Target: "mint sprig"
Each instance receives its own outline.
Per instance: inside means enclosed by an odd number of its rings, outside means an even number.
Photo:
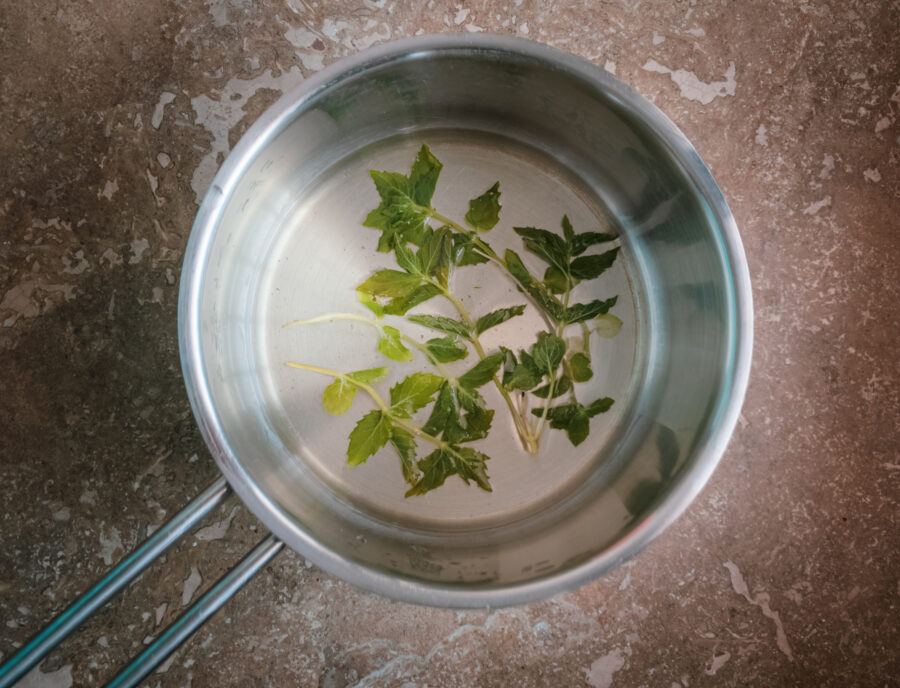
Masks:
[[[590,419],[610,408],[614,400],[604,396],[584,406],[577,398],[577,386],[594,376],[589,336],[615,337],[623,322],[609,311],[616,305],[617,296],[574,303],[573,294],[582,283],[600,278],[616,261],[619,246],[596,253],[588,251],[616,240],[615,235],[599,232],[576,232],[567,216],[562,216],[560,233],[537,227],[514,227],[526,252],[544,264],[542,279],[535,276],[517,251],[506,246],[500,255],[481,237],[500,223],[500,182],[470,200],[463,225],[435,210],[432,202],[443,165],[424,144],[417,154],[408,173],[370,170],[381,203],[365,217],[364,226],[380,230],[377,251],[393,253],[398,268],[379,269],[356,287],[359,302],[372,313],[368,317],[352,313],[337,313],[289,323],[293,325],[349,320],[365,323],[378,332],[377,350],[390,361],[412,362],[416,351],[429,362],[434,372],[414,372],[392,385],[387,401],[372,386],[390,372],[384,367],[346,373],[294,362],[288,365],[334,377],[323,393],[323,408],[336,416],[349,411],[361,389],[376,405],[359,419],[350,434],[346,460],[352,465],[363,463],[390,443],[398,456],[404,480],[410,485],[405,496],[423,495],[444,484],[451,475],[490,491],[486,454],[468,445],[488,437],[495,416],[481,392],[490,384],[501,394],[525,451],[536,454],[545,427],[563,430],[574,446],[589,437]],[[490,262],[518,287],[528,304],[504,307],[475,317],[452,287],[454,270]],[[488,353],[480,339],[483,334],[522,314],[531,306],[546,323],[531,346],[514,351],[504,346]],[[457,317],[410,311],[438,297],[453,306]],[[410,323],[439,334],[424,341],[405,332]],[[451,369],[471,353],[478,359],[459,373]],[[418,443],[432,444],[432,449],[420,459]],[[580,336],[569,337],[569,327],[578,328]]]

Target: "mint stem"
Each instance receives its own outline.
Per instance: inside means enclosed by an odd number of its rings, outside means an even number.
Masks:
[[[382,331],[385,325],[377,320],[351,313],[332,313],[303,320],[297,320],[284,324],[283,328],[309,324],[318,324],[338,320],[362,322]],[[402,341],[422,353],[441,375],[450,382],[456,379],[446,367],[432,355],[426,346],[414,338],[401,332],[400,337]]]
[[[498,255],[478,237],[477,232],[466,228],[457,223],[451,219],[439,213],[431,207],[423,210],[425,210],[431,218],[448,225],[456,231],[469,237],[489,260],[497,266],[505,276],[515,284],[518,289],[518,284],[509,271],[505,260]],[[552,323],[547,314],[533,298],[529,293],[523,291],[523,295],[533,304],[545,321],[548,327],[552,327]]]
[[[536,455],[538,448],[538,444],[527,422],[516,407],[509,394],[495,374],[492,381],[506,403],[523,447],[530,455]],[[477,354],[482,361],[486,358],[486,353],[475,330],[475,322],[463,303],[447,288],[441,287],[442,295],[455,307],[463,321],[472,331],[472,342]]]

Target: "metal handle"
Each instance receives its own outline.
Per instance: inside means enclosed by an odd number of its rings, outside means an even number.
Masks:
[[[143,570],[231,493],[230,489],[224,477],[220,477],[174,517],[161,527],[9,659],[0,666],[0,688],[9,688],[23,676],[65,638]],[[270,535],[175,622],[109,685],[134,686],[172,652],[235,593],[281,549],[282,543]]]
[[[284,544],[273,535],[269,535],[262,541],[237,565],[227,573],[206,593],[172,624],[152,643],[108,684],[105,688],[131,688],[135,686],[161,663],[196,631],[229,599],[276,555]]]

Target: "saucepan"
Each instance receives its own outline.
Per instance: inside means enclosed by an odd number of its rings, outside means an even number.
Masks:
[[[749,273],[734,218],[712,176],[683,134],[654,106],[603,70],[579,58],[530,41],[497,36],[459,34],[419,37],[378,46],[326,68],[277,102],[248,130],[216,175],[195,220],[182,270],[179,315],[180,348],[186,387],[199,427],[228,484],[272,533],[243,568],[207,594],[205,611],[167,631],[141,666],[160,660],[283,544],[355,586],[405,602],[448,607],[499,607],[545,598],[593,580],[638,553],[681,513],[710,477],[732,433],[747,385],[753,337]],[[359,286],[379,270],[399,270],[384,216],[385,189],[372,182],[407,184],[416,175],[427,182],[428,232],[477,238],[493,255],[454,271],[453,291],[472,316],[522,307],[521,314],[481,334],[484,357],[502,354],[477,396],[494,412],[492,429],[468,445],[485,461],[472,473],[449,471],[439,488],[416,491],[387,435],[359,419],[378,410],[378,400],[359,385],[348,413],[334,416],[323,409],[323,389],[351,371],[380,370],[369,388],[387,400],[389,388],[434,363],[425,351],[436,336],[459,342],[409,319],[418,312],[462,320],[447,298],[387,313]],[[572,299],[604,305],[560,335],[590,360],[590,373],[557,401],[594,409],[574,431],[560,412],[529,452],[517,436],[522,417],[533,430],[543,404],[523,386],[499,392],[547,324],[532,303],[553,290],[554,271],[543,264],[534,241],[544,229],[570,248],[576,234],[608,245],[580,251],[589,257],[614,246],[615,260],[600,278],[581,281]],[[379,344],[389,326],[401,333],[414,360],[388,356]],[[346,460],[353,433],[375,448],[353,466]],[[195,514],[209,508],[227,489],[221,481],[199,501]],[[424,435],[414,435],[420,451],[410,470],[428,472]],[[458,377],[476,361],[474,349],[469,359],[439,364]],[[168,527],[165,545],[195,521],[188,519]],[[515,276],[514,256],[538,284]]]

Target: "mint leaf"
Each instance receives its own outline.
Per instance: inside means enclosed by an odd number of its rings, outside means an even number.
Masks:
[[[491,381],[503,363],[504,357],[503,353],[496,353],[486,357],[468,371],[458,378],[459,385],[463,388],[468,389],[474,389],[483,385]]]
[[[421,276],[390,269],[384,269],[378,271],[357,287],[357,291],[371,296],[398,297],[406,296],[422,283]]]
[[[586,408],[586,412],[589,417],[593,417],[601,413],[608,411],[614,403],[614,399],[607,397],[597,399]]]
[[[447,228],[443,227],[437,230],[427,230],[423,236],[422,245],[417,254],[417,260],[419,267],[424,274],[437,278],[442,285],[447,286],[448,273],[452,252],[452,232]]]
[[[430,415],[423,428],[424,432],[436,436],[444,432],[452,425],[459,427],[459,406],[457,397],[454,389],[448,382],[444,382],[439,391]]]
[[[459,448],[454,448],[464,463],[457,468],[457,474],[467,483],[471,480],[484,490],[490,492],[492,491],[488,476],[486,470],[486,462],[490,458],[483,453],[468,447],[463,447]]]
[[[511,275],[519,284],[535,301],[539,306],[554,322],[558,322],[563,315],[564,309],[562,303],[551,294],[544,285],[536,281],[524,265],[519,256],[514,251],[507,249],[504,255],[506,266]]]
[[[589,434],[589,420],[593,417],[608,410],[613,405],[613,400],[609,398],[600,398],[591,403],[587,408],[578,403],[565,404],[548,409],[547,418],[552,428],[565,430],[571,443],[576,446],[583,442]],[[532,409],[533,415],[540,417],[543,413],[543,409]]]
[[[602,254],[586,256],[582,256],[571,262],[570,269],[571,275],[577,279],[586,280],[597,278],[610,267],[611,267],[618,253],[618,247]]]
[[[600,337],[609,338],[614,338],[620,331],[623,324],[622,320],[612,314],[607,313],[598,316],[594,321],[595,327],[593,331]]]
[[[571,256],[579,256],[590,247],[597,244],[613,241],[617,238],[615,235],[605,233],[589,232],[577,234],[568,240],[569,252]]]
[[[384,326],[381,331],[377,349],[385,356],[394,361],[403,362],[411,361],[414,358],[412,352],[404,346],[401,340],[400,333],[397,329],[390,326]]]
[[[564,273],[568,273],[568,249],[565,239],[547,230],[531,227],[514,227],[514,231],[522,237],[526,249],[546,262]]]
[[[390,391],[391,411],[395,416],[408,417],[431,402],[435,394],[444,382],[442,377],[428,373],[414,373],[392,387]]]
[[[591,360],[586,354],[579,352],[573,355],[569,361],[569,366],[571,370],[572,376],[575,382],[584,382],[588,380],[593,376],[593,372],[591,368]]]
[[[459,440],[467,442],[485,438],[489,432],[494,414],[493,410],[484,408],[483,406],[475,406],[463,416],[463,424],[465,432],[465,437]]]
[[[549,291],[555,294],[565,293],[570,287],[574,285],[568,276],[557,268],[549,265],[544,274],[544,283]]]
[[[499,182],[497,182],[480,196],[474,199],[469,202],[469,210],[465,216],[465,220],[471,226],[482,231],[488,231],[494,227],[499,221],[499,212],[502,207],[499,203],[500,192],[499,189]]]
[[[440,437],[446,442],[453,444],[481,439],[487,435],[495,412],[484,408],[482,399],[474,389],[466,389],[462,387],[454,387],[446,380],[441,386],[429,417],[423,428],[426,433]],[[461,414],[461,409],[466,409],[466,414]]]
[[[368,309],[379,319],[384,318],[384,308],[371,295],[363,292],[358,292],[357,297],[359,302],[365,306]]]
[[[378,367],[376,368],[366,369],[349,373],[347,377],[356,382],[366,384],[370,384],[379,380],[386,376],[388,372],[388,368],[384,367]]]
[[[510,372],[504,374],[503,381],[503,385],[509,390],[520,390],[527,391],[532,389],[537,386],[541,382],[543,375],[532,357],[526,351],[520,351],[520,360]]]
[[[580,403],[571,403],[554,407],[547,410],[547,418],[551,428],[565,430],[571,443],[576,446],[583,442],[589,434],[589,416]],[[543,414],[543,409],[533,409],[532,413],[539,417]]]
[[[419,205],[429,209],[438,178],[443,166],[431,152],[427,145],[423,144],[414,161],[411,168],[408,182],[411,198]]]
[[[517,306],[509,307],[496,310],[478,318],[475,324],[476,336],[489,329],[505,322],[511,318],[522,314],[526,308],[523,304]]]
[[[538,370],[544,375],[553,376],[562,361],[566,348],[565,342],[560,338],[555,335],[548,332],[539,332],[537,336],[537,341],[531,348],[531,355]]]
[[[406,245],[398,243],[394,248],[395,256],[398,265],[406,272],[412,274],[421,274],[422,271],[415,253],[409,249]]]
[[[488,262],[489,259],[472,239],[468,234],[454,233],[453,240],[454,264],[458,266],[473,265]]]
[[[467,326],[463,323],[457,320],[443,316],[421,315],[408,316],[408,320],[417,324],[452,335],[457,335],[466,339],[471,339],[472,334]]]
[[[470,448],[462,448],[452,447],[447,449],[437,449],[417,464],[422,472],[422,477],[414,486],[407,491],[406,496],[422,495],[444,484],[447,478],[457,474],[465,483],[474,482],[485,491],[492,491],[486,469],[486,461],[490,459],[484,454]]]
[[[425,345],[431,355],[439,362],[444,363],[451,362],[465,358],[468,354],[468,350],[466,346],[460,342],[458,336],[453,335],[442,338],[436,338],[428,340]]]
[[[407,311],[423,302],[428,300],[441,293],[440,289],[436,286],[432,284],[422,284],[410,293],[393,299],[384,306],[384,312],[391,315],[404,315]]]
[[[390,251],[398,243],[412,242],[416,244],[420,243],[427,219],[427,207],[423,207],[412,198],[409,181],[406,176],[393,172],[370,170],[370,174],[381,197],[381,204],[374,210],[369,213],[364,222],[365,226],[381,229],[383,233],[378,244],[378,250],[384,252]]]
[[[605,313],[617,303],[617,295],[609,299],[603,300],[595,300],[587,304],[575,304],[567,308],[561,321],[570,324],[581,322],[588,320]]]
[[[323,407],[329,413],[335,415],[341,415],[347,412],[351,407],[356,394],[357,388],[351,380],[342,377],[336,379],[326,387],[323,393]]]
[[[352,466],[358,465],[366,461],[368,457],[374,454],[389,441],[391,426],[389,418],[380,410],[375,410],[364,415],[349,435],[349,444],[347,452],[348,464]]]
[[[562,376],[556,380],[553,390],[553,394],[552,398],[556,398],[563,395],[571,389],[572,385],[571,381],[568,376]],[[546,399],[548,397],[550,390],[550,385],[548,384],[536,389],[531,392],[540,398]]]
[[[392,426],[390,434],[390,441],[397,451],[400,456],[402,473],[405,481],[411,485],[415,484],[419,478],[419,472],[416,465],[416,445],[412,434],[405,430],[396,426]]]
[[[562,218],[561,225],[564,235],[565,240],[568,246],[570,246],[575,234],[569,218],[564,214]]]

